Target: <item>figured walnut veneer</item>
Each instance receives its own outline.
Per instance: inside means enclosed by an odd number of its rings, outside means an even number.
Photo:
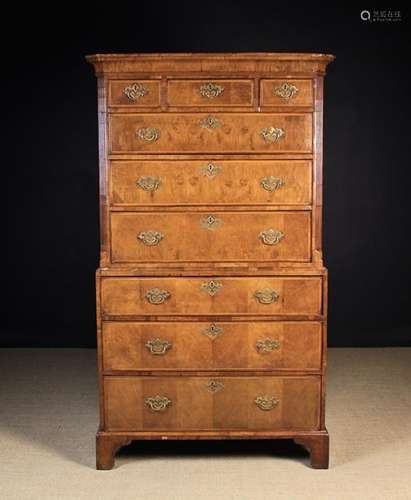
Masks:
[[[97,436],[97,469],[112,469],[116,450],[135,439],[293,439],[309,451],[313,468],[328,468],[328,434],[325,427],[325,400],[327,273],[322,261],[322,132],[323,80],[326,66],[334,57],[325,54],[245,53],[241,54],[102,54],[87,57],[98,77],[101,259],[97,275],[97,316],[100,406],[100,426]]]

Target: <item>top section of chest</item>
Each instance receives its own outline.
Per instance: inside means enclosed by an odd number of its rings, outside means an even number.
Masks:
[[[210,111],[217,110],[229,112],[244,111],[254,112],[258,111],[297,112],[314,111],[316,102],[323,97],[318,85],[318,79],[324,76],[327,64],[335,58],[331,55],[316,54],[262,53],[237,53],[230,54],[105,54],[88,56],[87,60],[94,65],[96,75],[101,78],[100,110],[118,113],[141,112]]]

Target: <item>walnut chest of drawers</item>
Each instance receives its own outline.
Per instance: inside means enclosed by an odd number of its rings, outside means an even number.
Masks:
[[[293,439],[310,451],[312,467],[328,467],[328,435],[325,424],[327,273],[323,265],[321,235],[322,205],[322,138],[323,82],[326,67],[334,56],[320,54],[242,53],[238,54],[153,54],[95,55],[87,57],[98,77],[98,101],[100,172],[101,258],[97,276],[97,314],[100,408],[100,427],[97,434],[97,468],[112,468],[116,451],[134,439]]]

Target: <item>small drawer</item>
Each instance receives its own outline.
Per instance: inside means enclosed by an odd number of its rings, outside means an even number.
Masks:
[[[108,84],[108,106],[141,107],[160,107],[160,80],[111,80]]]
[[[279,153],[310,153],[312,149],[312,113],[213,113],[208,114],[200,113],[162,113],[118,114],[114,113],[109,115],[109,140],[111,153],[143,153],[147,154],[172,153]]]
[[[311,161],[301,160],[288,161],[272,160],[161,160],[127,161],[119,160],[110,162],[110,204],[115,207],[145,205],[150,206],[183,205],[310,205],[312,200],[312,168]]]
[[[140,322],[103,322],[102,335],[102,342],[104,369],[117,371],[136,370],[251,370],[259,369],[272,370],[321,370],[321,360],[322,328],[319,322],[281,322],[158,322],[154,323]]]
[[[279,79],[263,79],[260,83],[260,106],[273,107],[313,107],[313,85],[312,80],[291,80],[287,79],[283,80]]]
[[[111,254],[113,263],[142,262],[206,262],[259,261],[308,262],[311,257],[311,213],[306,211],[288,212],[284,211],[238,212],[214,212],[210,213],[206,212],[153,212],[137,213],[111,212],[110,218],[111,234]]]
[[[211,278],[207,277],[197,278],[161,278],[104,277],[101,281],[101,303],[103,316],[150,316],[191,315],[195,316],[224,315],[236,315],[240,316],[251,315],[282,315],[286,316],[319,315],[322,309],[322,277],[255,277]]]
[[[241,106],[252,106],[253,102],[253,80],[168,80],[168,103],[170,106],[183,107],[218,107]]]
[[[320,378],[315,376],[297,377],[211,377],[161,377],[105,376],[104,381],[105,424],[106,431],[183,430],[218,430],[222,429],[239,430],[314,430],[319,428],[320,396]]]

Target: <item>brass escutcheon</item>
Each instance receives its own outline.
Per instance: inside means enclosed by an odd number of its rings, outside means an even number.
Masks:
[[[213,130],[221,127],[222,125],[221,121],[216,117],[210,115],[198,121],[198,123],[201,127],[206,129],[209,130]]]
[[[172,347],[172,343],[166,340],[162,340],[158,338],[149,340],[145,343],[145,347],[147,347],[151,354],[156,355],[164,355]]]
[[[275,290],[271,288],[265,288],[263,289],[257,290],[254,294],[254,296],[257,300],[259,303],[267,305],[267,304],[271,304],[278,300],[279,296]]]
[[[211,393],[215,393],[223,389],[224,388],[224,384],[221,382],[216,380],[210,379],[205,385],[206,389],[210,391]]]
[[[164,234],[158,231],[150,230],[147,231],[144,231],[139,233],[137,237],[137,239],[138,239],[148,246],[157,246],[164,237]]]
[[[205,166],[200,168],[201,173],[205,176],[210,178],[211,179],[215,178],[220,172],[222,168],[210,162]]]
[[[274,192],[278,189],[284,186],[285,182],[281,179],[273,176],[269,176],[265,177],[260,180],[260,185],[266,190],[270,192]]]
[[[268,127],[261,129],[260,134],[263,139],[267,142],[274,143],[278,141],[281,138],[285,136],[285,131],[284,129],[271,126],[272,127]]]
[[[278,405],[279,401],[279,400],[274,397],[270,397],[266,395],[262,396],[258,396],[254,401],[257,406],[262,410],[265,411],[269,411],[273,409]]]
[[[216,295],[223,286],[223,284],[219,282],[212,280],[202,284],[200,288],[201,288],[201,290],[206,292],[211,296],[212,296]]]
[[[172,404],[172,402],[168,397],[164,396],[156,395],[157,396],[145,398],[145,402],[146,406],[152,411],[156,412],[160,412],[165,411],[166,408]]]
[[[222,334],[224,330],[222,327],[220,327],[213,323],[208,326],[208,327],[201,331],[201,333],[205,335],[212,340],[215,340],[218,336]]]
[[[216,84],[212,82],[208,82],[208,83],[201,86],[200,87],[199,91],[202,96],[206,98],[211,99],[215,98],[222,94],[224,91],[224,87],[220,85]]]
[[[157,141],[160,138],[161,134],[160,130],[156,128],[151,127],[147,127],[145,128],[141,128],[136,131],[136,134],[138,138],[144,142],[148,143],[152,143]]]
[[[145,191],[149,192],[153,192],[159,188],[161,184],[161,180],[159,178],[152,176],[141,176],[137,181],[137,185],[142,189]]]
[[[268,245],[275,245],[279,243],[284,237],[284,233],[278,230],[272,229],[270,228],[259,233],[258,237],[262,242],[263,244]]]
[[[143,97],[149,92],[148,88],[141,84],[141,83],[136,82],[126,87],[125,86],[124,93],[130,100],[134,100],[135,101]]]
[[[256,349],[260,354],[272,352],[280,347],[280,342],[276,340],[269,338],[267,338],[263,340],[258,340],[256,343]]]
[[[200,223],[201,227],[202,227],[209,230],[214,230],[221,226],[223,224],[223,220],[218,218],[214,215],[210,214],[200,219]]]
[[[298,92],[298,88],[294,85],[287,82],[283,82],[280,86],[276,87],[275,84],[273,88],[274,95],[275,95],[282,98],[286,100],[288,100],[294,97]]]
[[[163,303],[168,299],[170,298],[171,294],[167,290],[163,290],[158,288],[154,288],[147,291],[144,296],[149,303],[153,305],[159,305]]]

